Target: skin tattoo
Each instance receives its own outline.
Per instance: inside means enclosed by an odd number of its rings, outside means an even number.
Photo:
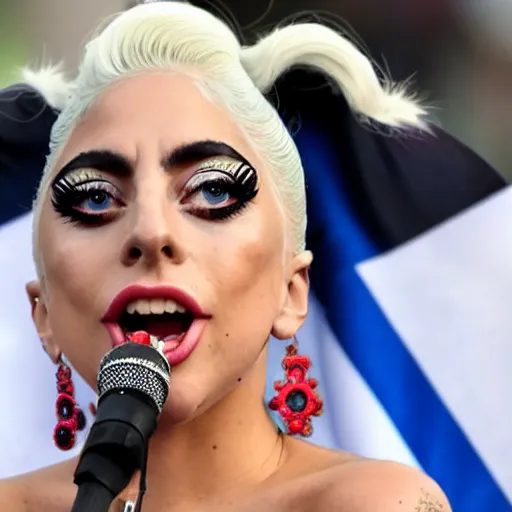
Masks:
[[[439,501],[434,499],[428,492],[422,490],[422,495],[419,500],[418,505],[415,507],[414,512],[443,512],[443,505]]]

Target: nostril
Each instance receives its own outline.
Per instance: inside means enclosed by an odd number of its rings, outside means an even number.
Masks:
[[[127,241],[122,251],[121,256],[122,263],[127,266],[131,266],[140,263],[147,265],[157,265],[165,261],[177,261],[179,256],[174,245],[161,237],[154,237],[150,239],[138,240],[131,239]]]
[[[135,247],[130,248],[128,255],[131,260],[135,260],[139,259],[142,255],[142,251],[139,247],[133,246]]]
[[[168,245],[164,245],[161,250],[164,255],[169,258],[172,258],[173,254],[173,252],[170,246]]]

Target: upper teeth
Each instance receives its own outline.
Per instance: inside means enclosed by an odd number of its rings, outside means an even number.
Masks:
[[[185,313],[187,309],[173,300],[167,299],[139,299],[129,303],[126,308],[126,312],[130,314],[136,313],[146,315],[150,314],[177,313]]]

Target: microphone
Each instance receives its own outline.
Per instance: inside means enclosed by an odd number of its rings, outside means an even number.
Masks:
[[[71,512],[107,512],[114,498],[124,490],[137,470],[142,470],[141,483],[145,486],[145,471],[147,460],[147,450],[149,438],[156,429],[157,419],[162,410],[168,395],[170,383],[170,365],[162,353],[151,344],[150,337],[147,333],[136,333],[130,336],[135,342],[130,341],[114,348],[105,355],[101,361],[97,378],[97,386],[99,397],[95,421],[91,428],[74,475],[74,482],[78,487],[77,495]]]

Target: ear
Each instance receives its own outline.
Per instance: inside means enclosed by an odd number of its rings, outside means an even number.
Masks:
[[[311,251],[305,251],[294,257],[291,264],[291,276],[288,283],[286,299],[284,306],[279,315],[274,322],[271,334],[278,339],[290,339],[295,335],[304,322],[308,312],[309,276],[309,270],[313,257]]]
[[[26,289],[31,306],[32,319],[45,350],[54,363],[58,362],[61,354],[59,348],[54,344],[53,339],[52,331],[49,323],[47,307],[45,295],[42,293],[42,289],[40,281],[32,281],[26,284]]]

